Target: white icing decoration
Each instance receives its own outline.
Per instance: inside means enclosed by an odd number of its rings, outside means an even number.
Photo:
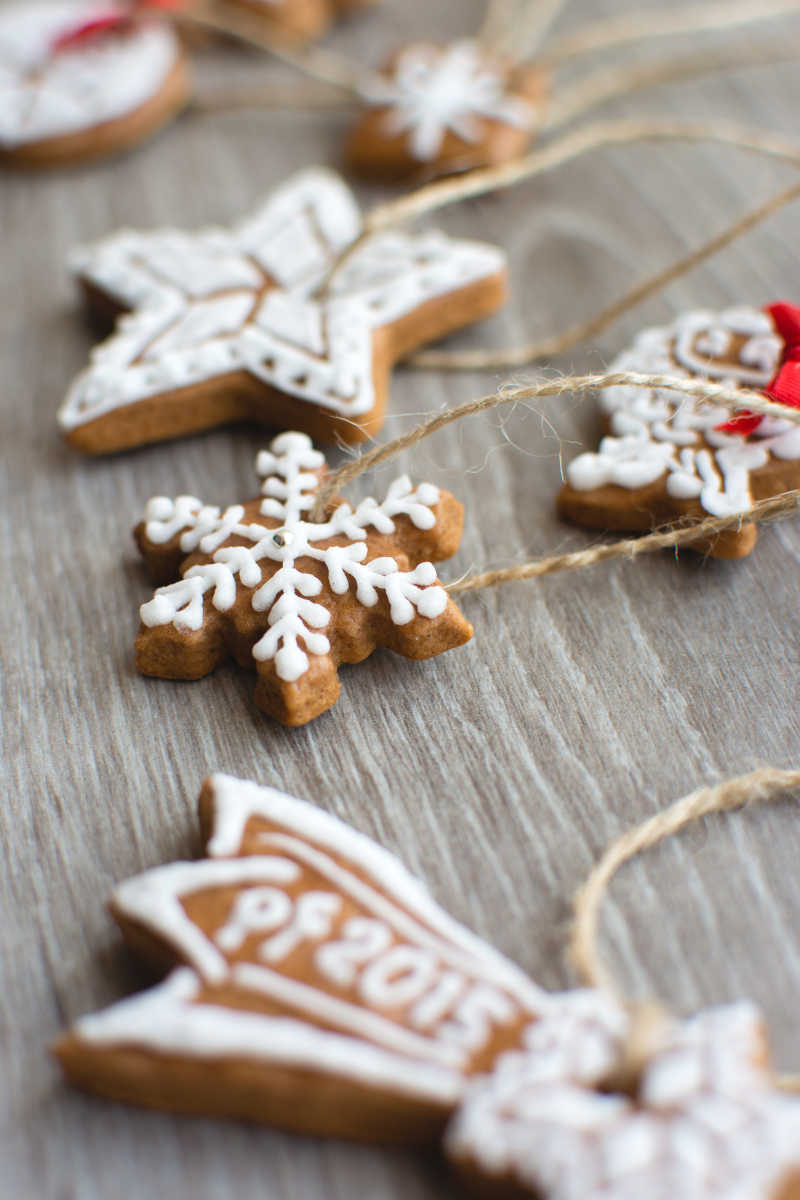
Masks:
[[[152,1052],[220,1060],[228,1055],[303,1067],[453,1106],[461,1093],[471,1054],[485,1046],[495,1028],[548,1008],[549,1000],[516,968],[445,914],[397,859],[332,816],[275,791],[223,776],[211,779],[214,832],[209,844],[210,853],[238,853],[249,818],[262,818],[268,825],[257,838],[261,854],[168,865],[126,882],[115,893],[115,910],[165,941],[191,965],[173,972],[165,985],[78,1022],[76,1035],[95,1046],[126,1046]],[[267,997],[291,1015],[270,1016],[199,1001],[201,981]],[[217,888],[238,889],[219,928],[206,934],[189,919],[190,899]],[[291,968],[295,952],[302,957],[295,978]]]
[[[633,387],[617,387],[605,390],[600,403],[610,418],[611,435],[602,439],[597,453],[580,454],[567,469],[568,483],[579,492],[611,484],[635,490],[653,483],[667,473],[666,488],[671,497],[681,500],[697,498],[708,513],[721,517],[747,511],[752,505],[750,473],[766,465],[771,455],[786,460],[800,460],[800,430],[795,423],[771,419],[762,423],[752,436],[720,432],[715,428],[735,415],[732,410],[684,394]],[[615,361],[609,370],[665,373],[676,377],[720,379],[731,387],[766,388],[780,367],[783,345],[768,314],[756,309],[738,308],[715,314],[702,311],[681,315],[672,326],[644,331],[630,348]],[[737,365],[721,360],[730,353],[734,337],[744,338]]]
[[[249,935],[256,931],[260,933],[277,928],[285,923],[291,914],[292,903],[286,893],[274,887],[258,887],[248,889],[240,893],[226,924],[215,933],[214,938],[217,945],[224,951],[231,952],[238,950]]]
[[[343,926],[341,939],[323,944],[316,949],[314,957],[315,966],[324,976],[340,987],[348,987],[353,984],[359,968],[386,950],[392,941],[391,931],[387,925],[372,918],[352,917]]]
[[[800,1103],[778,1094],[768,1073],[758,1065],[761,1049],[761,1027],[757,1014],[748,1004],[710,1011],[672,1028],[664,1045],[645,1068],[636,1099],[593,1091],[615,1064],[626,1034],[626,1014],[597,1008],[607,1000],[586,993],[582,1019],[570,994],[546,1017],[528,1030],[526,1048],[500,1056],[491,1075],[474,1083],[447,1136],[451,1156],[492,1177],[504,1177],[548,1200],[584,1200],[593,1195],[609,1200],[720,1200],[771,1200],[792,1169],[800,1169]]]
[[[304,845],[307,852],[316,847],[325,853],[331,867],[330,857],[347,862],[406,913],[435,933],[439,940],[428,943],[441,951],[458,949],[461,954],[456,965],[467,971],[474,969],[474,961],[492,965],[492,983],[519,996],[530,1012],[540,1012],[548,996],[532,983],[526,974],[451,917],[434,902],[428,890],[396,856],[336,818],[308,802],[288,796],[273,789],[218,773],[211,777],[213,796],[213,834],[208,843],[208,853],[213,858],[226,858],[240,853],[247,824],[252,817],[259,817],[285,830],[287,835],[269,834],[260,839],[259,846],[269,848],[290,845],[295,853]],[[379,903],[380,897],[372,891],[369,905]],[[421,937],[419,928],[411,937]]]
[[[361,84],[360,96],[369,105],[388,109],[383,125],[389,135],[408,133],[409,152],[418,161],[431,162],[439,154],[448,130],[470,145],[478,142],[481,132],[480,119],[487,119],[525,130],[532,128],[535,114],[532,105],[509,91],[507,76],[499,65],[486,59],[475,41],[463,40],[444,47],[422,43],[409,45],[398,56],[390,75],[383,73],[372,75]]]
[[[386,1088],[400,1094],[429,1100],[449,1107],[456,1103],[463,1089],[463,1076],[450,1068],[398,1054],[355,1036],[336,1035],[296,1019],[266,1016],[214,1005],[192,1003],[200,988],[200,980],[190,968],[175,971],[164,984],[76,1022],[75,1033],[93,1046],[134,1046],[149,1051],[219,1060],[227,1057],[242,1058],[350,1079],[362,1085]]]
[[[361,977],[360,984],[361,996],[367,1005],[381,1008],[404,1007],[418,1000],[434,981],[437,974],[437,961],[430,951],[415,946],[399,945],[394,947],[368,966]]]
[[[434,620],[447,606],[447,592],[438,584],[434,565],[425,561],[410,571],[401,571],[394,558],[380,557],[367,562],[369,527],[387,535],[395,530],[394,518],[405,514],[417,529],[429,530],[436,524],[433,509],[439,499],[439,490],[427,483],[414,489],[406,476],[394,481],[381,505],[370,497],[355,508],[343,502],[325,523],[305,520],[314,503],[318,483],[314,473],[324,465],[324,459],[303,433],[280,434],[257,458],[257,470],[263,479],[261,513],[281,523],[281,538],[262,524],[241,524],[241,505],[222,512],[184,495],[172,502],[160,496],[151,501],[145,512],[146,534],[151,543],[164,544],[183,529],[180,546],[187,553],[196,548],[213,555],[212,563],[193,565],[179,581],[161,588],[140,610],[142,622],[149,627],[171,624],[180,632],[199,630],[203,626],[205,596],[211,592],[211,604],[221,613],[234,605],[239,583],[253,590],[251,602],[254,611],[267,613],[267,630],[252,648],[257,662],[273,661],[280,680],[294,683],[310,669],[309,655],[326,656],[331,644],[323,632],[330,620],[329,608],[315,600],[324,588],[321,580],[298,565],[303,558],[322,564],[333,595],[344,595],[353,584],[358,603],[372,608],[384,594],[393,623],[404,626],[417,615]],[[260,564],[279,564],[265,579]],[[325,545],[340,536],[349,540],[346,545]],[[233,535],[248,545],[225,545]]]
[[[113,335],[93,350],[90,366],[75,380],[58,415],[65,432],[122,408],[197,382],[222,378],[239,369],[286,394],[353,419],[374,408],[373,335],[376,330],[449,293],[497,274],[505,268],[504,253],[490,246],[431,233],[417,235],[385,233],[368,240],[333,273],[324,300],[312,296],[338,257],[361,233],[361,218],[352,194],[338,176],[321,168],[300,172],[271,195],[256,214],[231,230],[207,229],[191,235],[171,229],[148,234],[123,231],[73,254],[71,264],[75,274],[132,311],[120,319]]]
[[[304,940],[320,940],[330,936],[334,918],[341,907],[341,898],[335,894],[311,891],[298,898],[291,923],[260,946],[258,951],[259,957],[270,963],[279,963],[296,949]]]
[[[27,0],[0,7],[0,147],[10,150],[47,139],[80,133],[133,112],[158,94],[181,55],[179,41],[166,23],[138,23],[135,28],[56,53],[53,48],[58,37],[101,15],[126,11],[122,6],[102,0]]]

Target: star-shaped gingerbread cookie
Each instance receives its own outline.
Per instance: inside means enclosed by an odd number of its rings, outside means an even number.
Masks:
[[[69,1081],[111,1098],[182,1112],[244,1118],[304,1132],[386,1142],[427,1141],[435,1139],[462,1095],[469,1074],[487,1067],[499,1051],[518,1044],[520,1033],[542,1001],[542,993],[521,971],[447,915],[395,857],[336,818],[310,804],[253,784],[217,774],[205,783],[199,800],[209,857],[155,869],[120,886],[111,907],[131,945],[160,967],[178,965],[161,985],[78,1022],[55,1049]]]
[[[20,0],[0,7],[0,164],[38,167],[80,161],[112,154],[139,143],[169,121],[188,100],[190,91],[189,65],[178,38],[165,22],[129,18],[129,8],[112,0]]]
[[[754,502],[800,486],[800,425],[788,421],[736,412],[687,395],[638,387],[613,387],[603,394],[600,401],[610,429],[596,453],[583,453],[569,465],[557,505],[561,516],[590,528],[636,532],[672,522],[746,513]],[[630,371],[725,382],[727,386],[763,390],[787,405],[800,405],[800,391],[796,388],[797,348],[800,344],[800,310],[785,303],[764,310],[742,307],[716,313],[697,311],[683,314],[671,326],[646,330],[611,366],[610,371]],[[744,520],[742,526],[696,546],[716,557],[738,558],[749,554],[757,539],[757,526]]]
[[[522,155],[533,138],[540,120],[547,87],[545,74],[538,68],[514,65],[484,51],[477,42],[467,39],[447,45],[424,42],[411,43],[394,54],[381,71],[366,78],[361,88],[361,99],[366,108],[349,134],[345,152],[349,165],[364,176],[394,179],[437,176],[502,162]]]
[[[743,1004],[707,1011],[687,1022],[676,1022],[642,1070],[632,1095],[601,1088],[608,1078],[610,1041],[625,1042],[625,1030],[612,1010],[603,1017],[607,1036],[598,1039],[600,1010],[592,1003],[594,1023],[565,1020],[563,1010],[532,1025],[526,1033],[526,1049],[501,1055],[491,1075],[475,1082],[447,1135],[448,1154],[463,1173],[493,1197],[534,1195],[539,1200],[705,1200],[796,1200],[800,1193],[800,1102],[779,1092],[765,1063],[766,1039],[763,1024],[751,1006]]]
[[[355,509],[341,501],[333,501],[322,521],[315,521],[312,512],[326,461],[303,433],[281,434],[256,460],[262,483],[261,498],[221,510],[191,496],[152,499],[135,535],[155,582],[179,579],[160,588],[141,610],[142,625],[136,644],[137,667],[146,675],[193,681],[206,675],[226,656],[258,671],[255,699],[260,708],[286,725],[303,725],[332,706],[339,696],[338,665],[363,661],[379,645],[413,659],[425,659],[469,641],[473,630],[437,579],[431,560],[449,558],[459,546],[464,510],[452,496],[427,483],[414,488],[407,476],[394,481],[382,503],[366,498]]]
[[[210,229],[191,235],[173,229],[150,234],[122,232],[74,255],[73,266],[93,311],[107,320],[122,314],[112,335],[94,350],[89,368],[74,381],[59,416],[67,441],[90,454],[116,451],[240,420],[257,420],[273,427],[301,429],[318,439],[357,442],[375,433],[383,423],[392,365],[413,349],[494,312],[506,298],[506,260],[500,249],[431,232],[417,235],[386,231],[341,257],[361,233],[361,216],[350,191],[336,175],[321,169],[304,171],[273,193],[256,214],[232,230]]]

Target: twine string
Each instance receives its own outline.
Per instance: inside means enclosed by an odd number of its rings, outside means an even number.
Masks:
[[[561,355],[581,343],[602,333],[622,316],[665,289],[669,285],[731,244],[789,204],[800,197],[800,183],[782,191],[732,224],[726,229],[686,256],[644,280],[623,296],[591,317],[560,334],[517,347],[508,347],[496,350],[450,351],[428,351],[417,354],[405,361],[407,365],[425,369],[462,370],[511,369]]]
[[[437,181],[375,207],[365,215],[360,235],[334,260],[313,296],[318,300],[327,294],[333,278],[370,238],[387,229],[411,223],[425,215],[461,201],[504,190],[526,180],[539,176],[604,147],[621,146],[642,141],[683,141],[688,143],[706,141],[734,147],[800,166],[800,145],[782,137],[736,124],[623,119],[591,123],[569,133],[525,157],[495,166],[474,170],[464,175]]]
[[[761,393],[708,380],[683,378],[667,375],[625,371],[607,373],[558,377],[523,386],[504,388],[433,414],[415,427],[385,444],[376,446],[353,458],[330,476],[318,493],[314,519],[320,520],[332,498],[365,472],[412,448],[428,437],[449,425],[466,417],[512,403],[528,402],[555,396],[565,396],[619,386],[664,390],[692,396],[719,405],[787,419],[800,424],[800,410],[770,401]]]
[[[244,12],[229,12],[223,18],[213,6],[202,2],[174,13],[173,19],[177,25],[230,37],[269,54],[320,83],[358,95],[361,72],[357,65],[319,49],[294,50],[289,43],[265,33],[260,21]]]
[[[729,30],[779,17],[798,14],[797,0],[726,0],[714,0],[707,4],[695,4],[685,7],[627,13],[621,16],[590,23],[554,41],[542,57],[546,66],[557,66],[583,56],[621,47],[640,41]]]
[[[452,595],[513,583],[571,570],[583,569],[616,559],[634,560],[640,556],[664,550],[703,545],[726,532],[739,530],[752,523],[761,524],[786,518],[796,514],[800,505],[800,491],[793,490],[757,502],[744,512],[723,517],[711,517],[701,521],[670,526],[645,535],[597,545],[582,550],[534,559],[519,565],[473,574],[446,586],[446,590]]]
[[[587,112],[637,91],[718,71],[797,59],[797,49],[793,39],[785,37],[717,48],[696,53],[668,57],[632,66],[623,65],[612,69],[604,68],[590,74],[573,85],[562,90],[550,104],[541,130],[550,132],[570,123]]]
[[[519,61],[537,59],[553,25],[566,5],[567,0],[522,0],[516,19],[507,25],[503,37],[498,46],[499,51]]]
[[[504,41],[507,28],[512,24],[519,0],[488,0],[485,16],[477,36],[478,40],[488,54],[497,53]]]
[[[472,171],[465,175],[437,181],[373,208],[365,219],[363,238],[393,226],[410,223],[422,216],[455,203],[509,188],[521,182],[557,168],[595,150],[639,142],[685,141],[689,143],[703,141],[731,146],[800,165],[800,145],[788,139],[745,126],[722,122],[679,122],[644,119],[619,119],[593,122],[570,132],[548,145],[520,159],[495,166]]]
[[[618,838],[605,852],[576,895],[573,903],[574,919],[569,942],[569,958],[582,983],[588,986],[607,990],[622,999],[623,992],[611,969],[605,963],[598,947],[598,933],[600,909],[614,877],[620,868],[647,850],[674,836],[689,825],[712,814],[730,812],[771,802],[800,787],[800,771],[764,767],[714,786],[697,790]],[[784,1076],[777,1080],[778,1086],[787,1091],[800,1091],[800,1076]],[[635,1033],[638,1039],[647,1021],[646,1009],[641,1013],[644,1019]],[[634,1046],[632,1057],[648,1052]]]

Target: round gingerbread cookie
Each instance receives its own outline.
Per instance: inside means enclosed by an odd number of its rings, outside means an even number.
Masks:
[[[27,0],[0,10],[0,164],[29,167],[43,167],[107,156],[138,144],[163,126],[186,103],[191,88],[187,60],[178,38],[166,23],[131,18],[123,5],[75,0]]]
[[[360,89],[364,109],[347,136],[345,156],[349,166],[363,177],[395,180],[429,178],[501,163],[524,155],[535,135],[541,120],[548,86],[546,75],[536,66],[516,66],[504,58],[484,52],[475,40],[465,39],[448,45],[420,41],[402,47],[385,64],[381,71],[366,77]]]

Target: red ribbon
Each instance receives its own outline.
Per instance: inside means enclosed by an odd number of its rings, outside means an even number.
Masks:
[[[772,319],[777,331],[785,343],[780,368],[764,392],[768,398],[792,408],[800,408],[800,307],[786,302],[779,302],[769,306],[765,310]],[[715,427],[720,432],[746,436],[756,431],[764,419],[762,415],[743,409],[740,414]]]
[[[66,30],[55,39],[52,46],[53,53],[57,53],[100,40],[111,34],[128,31],[133,25],[136,18],[148,10],[175,10],[185,7],[187,0],[135,0],[128,11],[111,11],[88,20]]]

